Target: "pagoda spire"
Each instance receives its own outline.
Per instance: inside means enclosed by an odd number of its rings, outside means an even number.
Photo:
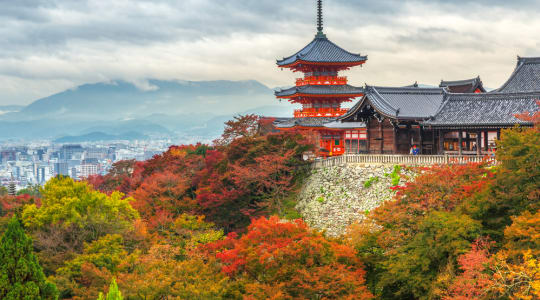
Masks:
[[[322,38],[326,37],[323,32],[323,13],[322,0],[317,0],[317,33],[316,37],[320,37]]]

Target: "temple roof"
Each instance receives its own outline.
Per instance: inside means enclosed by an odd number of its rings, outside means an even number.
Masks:
[[[527,58],[523,57],[518,57],[517,65],[514,71],[505,84],[497,90],[495,92],[511,93],[516,92],[527,92],[540,91],[540,57],[531,57]]]
[[[297,86],[287,89],[274,92],[277,97],[287,97],[292,96],[297,94],[320,95],[356,95],[364,93],[364,88],[360,87],[356,87],[349,85],[307,85],[303,86]]]
[[[308,117],[304,118],[292,118],[284,120],[283,119],[273,123],[278,128],[292,128],[296,126],[309,127],[324,127],[324,124],[331,122],[335,120],[335,118],[317,117]]]
[[[479,76],[472,79],[453,81],[446,81],[442,80],[439,87],[447,88],[449,92],[454,93],[474,93],[478,90],[484,93],[487,91],[483,88],[483,84]]]
[[[277,65],[282,67],[293,64],[298,61],[317,63],[348,63],[359,64],[367,60],[367,56],[363,56],[359,54],[354,54],[343,49],[332,42],[323,34],[318,34],[315,39],[300,51],[289,57],[277,61]]]
[[[430,125],[438,127],[467,126],[512,126],[516,124],[531,124],[515,117],[515,115],[526,111],[531,112],[535,112],[539,110],[536,100],[540,98],[540,92],[532,93],[494,93],[472,94],[448,94],[447,99],[441,107],[433,119],[425,122],[425,125]]]
[[[356,114],[362,108],[365,101],[369,101],[375,110],[386,116],[396,119],[424,119],[435,115],[443,102],[446,94],[447,94],[443,88],[429,88],[407,87],[379,87],[367,86],[365,96],[358,103],[339,119],[345,119]]]
[[[297,126],[306,127],[323,127],[331,129],[343,129],[364,128],[366,127],[365,123],[361,122],[342,122],[335,119],[337,118],[313,117],[309,117],[305,118],[299,118],[279,119],[274,122],[274,126],[278,128],[292,128]]]

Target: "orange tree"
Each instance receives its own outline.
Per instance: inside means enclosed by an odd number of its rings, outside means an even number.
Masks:
[[[321,233],[311,231],[303,221],[283,222],[274,216],[268,219],[263,217],[255,220],[249,225],[247,233],[241,237],[232,232],[226,239],[204,246],[205,250],[218,259],[222,265],[222,272],[232,279],[243,282],[245,289],[245,299],[252,299],[371,299],[372,296],[364,284],[364,273],[361,263],[355,255],[355,251],[350,247],[325,238]]]

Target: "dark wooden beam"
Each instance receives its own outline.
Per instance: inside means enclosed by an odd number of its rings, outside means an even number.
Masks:
[[[371,120],[369,118],[366,122],[366,126],[367,130],[366,135],[367,140],[366,141],[367,153],[370,154],[370,124]]]
[[[393,127],[393,154],[397,154],[398,153],[397,140],[399,132],[399,128],[397,124],[394,126]]]
[[[470,151],[472,150],[471,147],[470,135],[469,132],[466,132],[466,151]]]
[[[419,143],[420,141],[419,150],[420,154],[424,154],[423,151],[423,130],[422,126],[419,126]]]
[[[380,142],[380,153],[383,154],[384,144],[383,126],[384,118],[383,120],[383,121],[379,122],[379,128]]]
[[[484,149],[486,152],[489,151],[489,147],[488,142],[489,144],[488,135],[488,131],[484,131]]]
[[[497,140],[500,140],[501,136],[501,129],[497,129]]]
[[[477,131],[476,140],[477,155],[480,156],[481,154],[481,148],[482,150],[481,143],[481,131]]]
[[[462,135],[463,133],[460,129],[458,132],[458,151],[459,155],[462,155],[463,149],[463,135]]]
[[[411,124],[409,123],[406,128],[407,128],[407,136],[408,144],[408,148],[409,150],[412,146],[411,135],[412,131]]]
[[[433,129],[431,129],[432,135],[432,146],[430,155],[431,153],[432,155],[438,153],[437,151],[436,144],[435,139],[436,141],[435,134],[435,130]]]
[[[438,152],[440,155],[444,154],[444,136],[445,134],[443,130],[439,130],[439,145]]]

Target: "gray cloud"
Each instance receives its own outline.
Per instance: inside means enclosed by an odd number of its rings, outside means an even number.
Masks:
[[[270,86],[290,85],[296,75],[275,69],[275,59],[289,55],[309,42],[315,32],[315,0],[229,0],[225,1],[211,0],[86,0],[82,1],[56,0],[0,0],[0,104],[25,103],[82,83],[120,79],[143,83],[145,78],[210,80],[215,79],[257,79]],[[535,28],[540,28],[540,19],[537,12],[540,7],[539,1],[467,0],[437,1],[370,0],[366,1],[326,0],[325,5],[325,30],[331,39],[348,50],[369,55],[369,60],[364,68],[348,72],[352,82],[392,85],[405,84],[418,80],[435,85],[440,78],[453,79],[480,74],[488,86],[495,87],[505,79],[515,64],[515,55],[540,55],[538,37]]]

